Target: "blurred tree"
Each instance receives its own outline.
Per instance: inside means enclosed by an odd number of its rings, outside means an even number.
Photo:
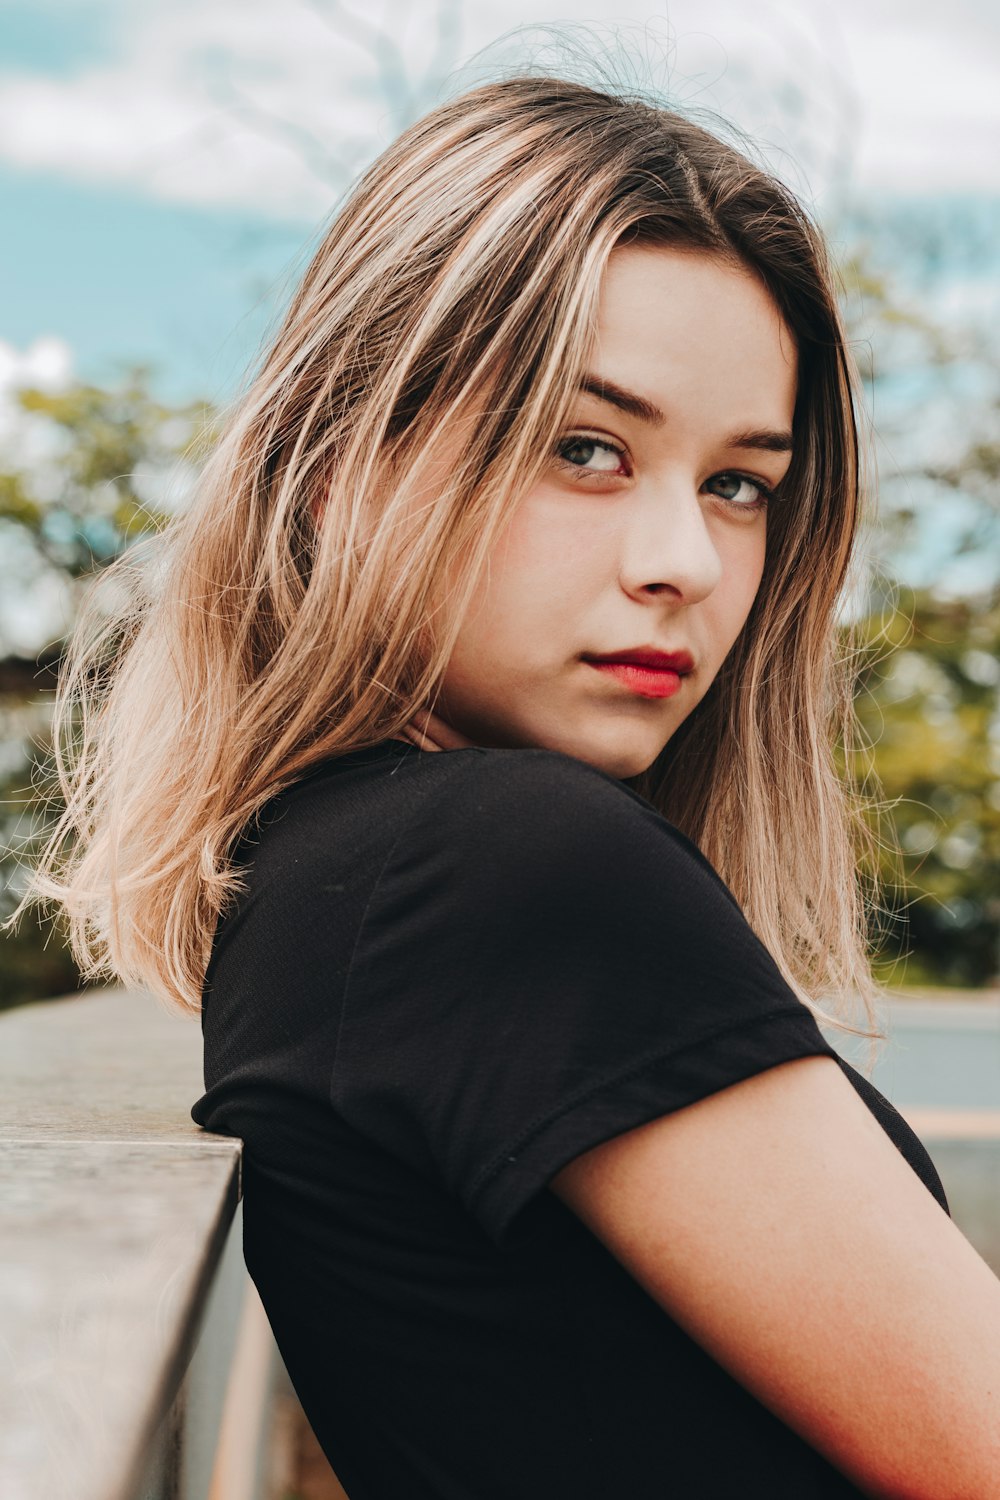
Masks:
[[[869,541],[876,568],[921,588],[988,599],[1000,582],[1000,348],[994,328],[952,322],[946,328],[929,295],[923,299],[886,265],[894,243],[891,225],[882,244],[874,229],[855,229],[839,264],[843,310],[872,422],[870,453],[879,496],[878,526]]]
[[[61,637],[72,620],[76,599],[89,578],[138,538],[158,530],[171,512],[184,504],[195,481],[200,457],[213,439],[213,414],[203,401],[170,407],[150,395],[148,371],[134,368],[111,390],[79,382],[57,393],[26,389],[17,394],[6,454],[0,460],[0,574],[4,607],[0,614],[0,919],[10,913],[22,891],[17,865],[33,848],[43,822],[36,788],[51,760],[50,720]],[[15,933],[0,936],[0,1008],[76,988],[77,973],[58,934],[27,913]]]
[[[31,776],[38,763],[47,760],[49,715],[54,681],[54,662],[46,661],[37,668],[22,662],[4,663],[0,677],[0,854],[0,920],[9,915],[20,895],[19,856],[28,856],[41,821]],[[79,987],[79,975],[60,934],[36,912],[25,913],[15,932],[0,934],[0,1010],[29,1001],[68,993]]]
[[[929,592],[901,591],[890,612],[875,611],[862,624],[865,660],[856,699],[860,721],[873,748],[851,768],[860,783],[871,765],[887,799],[901,849],[898,862],[885,850],[881,872],[887,908],[881,963],[894,982],[982,985],[1000,981],[1000,589],[988,600],[941,600]]]
[[[1000,982],[1000,404],[1000,351],[992,331],[962,329],[945,334],[932,314],[879,265],[886,253],[871,235],[859,238],[841,266],[847,325],[874,420],[880,518],[869,539],[870,574],[854,602],[866,650],[856,707],[873,749],[853,771],[860,779],[869,764],[886,797],[900,847],[898,862],[884,850],[881,873],[889,910],[884,921],[882,970],[894,982],[975,985]]]
[[[149,370],[135,366],[110,390],[80,382],[56,392],[25,388],[15,394],[21,420],[11,451],[0,464],[0,533],[7,551],[25,543],[39,565],[48,565],[62,577],[77,579],[108,561],[137,536],[158,528],[165,517],[185,501],[197,467],[191,446],[212,440],[212,412],[203,401],[173,408],[155,399],[149,391]]]

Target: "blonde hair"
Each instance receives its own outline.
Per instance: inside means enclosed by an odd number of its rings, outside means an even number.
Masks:
[[[324,236],[256,376],[206,465],[195,504],[171,526],[156,570],[125,555],[109,573],[130,597],[109,621],[94,600],[71,640],[57,703],[57,772],[66,807],[38,863],[29,896],[62,904],[76,959],[87,978],[112,973],[196,1012],[217,920],[240,886],[228,857],[239,835],[267,801],[316,762],[397,735],[415,710],[432,702],[483,566],[515,503],[546,466],[587,362],[607,257],[621,243],[687,247],[738,261],[763,279],[797,342],[800,365],[795,457],[770,518],[764,579],[747,625],[708,694],[634,786],[701,847],[733,891],[787,979],[816,1014],[853,1031],[842,1015],[822,1010],[819,996],[873,995],[856,840],[866,826],[834,770],[833,740],[850,736],[852,690],[834,621],[859,517],[859,469],[852,372],[822,241],[791,193],[739,151],[675,112],[558,79],[526,76],[488,84],[443,104],[404,133],[367,171]],[[433,495],[419,492],[421,467],[460,433],[456,459]]]

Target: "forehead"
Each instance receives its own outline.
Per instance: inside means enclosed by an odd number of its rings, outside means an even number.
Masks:
[[[718,255],[696,250],[627,245],[612,251],[602,282],[598,324],[592,360],[601,376],[653,398],[666,414],[710,416],[714,409],[725,424],[790,425],[797,382],[797,359],[794,339],[768,290],[752,271]]]

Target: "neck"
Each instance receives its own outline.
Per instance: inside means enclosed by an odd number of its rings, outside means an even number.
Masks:
[[[472,747],[476,744],[431,710],[418,709],[396,737],[405,739],[423,750],[437,751]]]

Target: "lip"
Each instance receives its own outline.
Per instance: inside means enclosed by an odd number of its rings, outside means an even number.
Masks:
[[[693,659],[687,651],[669,653],[645,646],[607,655],[585,654],[583,658],[592,667],[613,678],[631,692],[645,698],[658,699],[670,697],[679,691],[684,677],[693,670]]]
[[[583,660],[595,665],[628,664],[648,669],[666,671],[682,676],[689,674],[694,668],[694,659],[688,651],[666,652],[651,646],[641,646],[604,654],[584,653]]]

